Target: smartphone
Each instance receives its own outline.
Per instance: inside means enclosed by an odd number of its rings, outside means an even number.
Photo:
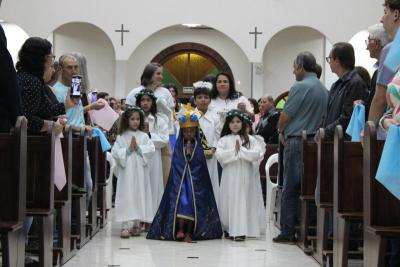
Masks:
[[[97,101],[97,92],[92,92],[91,97],[92,104],[93,103]]]
[[[70,93],[71,97],[80,97],[81,95],[81,86],[82,76],[78,75],[73,75],[71,84]]]

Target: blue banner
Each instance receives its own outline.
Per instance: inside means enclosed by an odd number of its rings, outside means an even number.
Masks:
[[[361,141],[360,136],[361,131],[365,128],[365,107],[363,104],[359,104],[354,107],[354,108],[351,119],[348,126],[346,130],[346,132],[350,137],[351,135],[351,141],[354,142],[359,142]]]
[[[384,65],[388,68],[393,72],[397,72],[400,66],[400,31],[397,31],[397,33],[394,40],[391,45],[389,52],[386,57],[385,62],[384,60]]]
[[[104,134],[99,128],[93,128],[93,132],[92,136],[94,137],[98,136],[99,137],[103,153],[111,149],[111,146]]]
[[[398,153],[400,146],[400,127],[392,125],[389,129],[386,141],[384,147],[379,165],[375,179],[377,180],[389,191],[397,198],[400,199],[400,158]]]

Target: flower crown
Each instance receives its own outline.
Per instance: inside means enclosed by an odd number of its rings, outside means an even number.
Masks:
[[[128,105],[124,112],[136,112],[134,111],[141,113],[143,115],[144,115],[144,111],[139,107],[129,106]]]
[[[249,126],[252,126],[253,122],[250,117],[246,114],[244,114],[244,118],[245,122],[249,124]]]
[[[252,121],[249,116],[242,112],[243,111],[236,110],[232,110],[228,112],[227,112],[225,116],[225,119],[229,121],[235,117],[237,117],[249,124],[252,125],[253,122]]]
[[[183,105],[183,110],[177,113],[176,114],[176,119],[178,120],[180,127],[180,128],[199,127],[199,117],[197,113],[196,114],[192,107],[191,107],[189,103],[188,105]]]
[[[213,85],[212,84],[212,83],[204,81],[200,81],[193,83],[193,85],[195,89],[200,88],[206,88],[210,90],[212,90]]]
[[[154,93],[146,89],[142,89],[140,92],[135,95],[135,98],[138,99],[142,98],[145,94],[146,95],[153,99],[153,100],[157,100],[157,98],[154,94]]]

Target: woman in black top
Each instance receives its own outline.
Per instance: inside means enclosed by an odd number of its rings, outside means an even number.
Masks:
[[[18,54],[19,60],[16,65],[17,71],[17,78],[19,86],[21,90],[22,109],[23,115],[28,119],[28,131],[32,134],[36,134],[50,130],[53,123],[56,130],[56,134],[60,133],[64,127],[58,122],[53,122],[54,118],[59,115],[65,114],[65,110],[69,108],[73,105],[69,98],[67,97],[66,103],[61,103],[53,104],[46,93],[46,83],[50,80],[54,70],[54,57],[51,52],[51,43],[44,39],[37,37],[32,37],[26,40]]]

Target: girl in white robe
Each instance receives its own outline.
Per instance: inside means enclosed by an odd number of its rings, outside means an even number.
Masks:
[[[259,194],[257,188],[260,181],[255,178],[253,162],[258,162],[261,157],[262,148],[259,146],[259,142],[252,136],[247,133],[246,129],[245,114],[238,110],[232,110],[227,113],[225,123],[221,133],[221,138],[218,142],[216,152],[217,159],[223,167],[220,188],[219,204],[220,218],[226,236],[228,235],[237,241],[243,241],[247,237],[256,237],[260,236],[262,227],[260,224],[258,207],[260,202]]]
[[[154,215],[157,211],[164,192],[163,173],[161,151],[161,149],[168,145],[169,137],[168,118],[163,114],[157,112],[156,98],[153,92],[144,88],[143,90],[136,94],[136,106],[141,107],[145,114],[145,131],[150,133],[150,138],[155,147],[155,156],[149,161],[150,171],[150,181],[152,192],[152,200]]]
[[[115,204],[115,220],[122,223],[121,238],[129,238],[130,235],[135,236],[140,234],[139,222],[151,222],[155,214],[152,202],[149,169],[149,163],[155,152],[155,148],[153,143],[147,134],[142,131],[144,128],[144,115],[142,110],[137,108],[129,108],[121,115],[119,133],[112,149],[112,155],[116,162],[117,178],[118,176]],[[133,227],[129,229],[129,222],[133,222]]]

